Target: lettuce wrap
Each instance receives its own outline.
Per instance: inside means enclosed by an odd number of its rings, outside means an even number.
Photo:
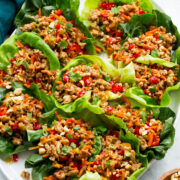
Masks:
[[[32,22],[37,22],[37,20],[35,17],[31,17],[38,14],[38,11],[41,11],[41,15],[44,16],[49,16],[53,10],[61,9],[63,11],[63,15],[67,20],[68,21],[73,21],[73,22],[82,32],[82,33],[88,38],[83,41],[86,43],[85,49],[88,54],[96,54],[96,52],[92,43],[93,38],[88,29],[79,19],[78,8],[79,10],[79,4],[80,4],[79,0],[67,0],[47,1],[40,1],[42,0],[34,1],[28,1],[30,0],[26,1],[17,15],[15,19],[15,24],[17,28],[21,27],[26,24],[28,24]],[[19,29],[17,33],[20,33]]]
[[[114,66],[106,60],[102,60],[102,59],[96,56],[92,56],[84,55],[85,56],[80,56],[75,58],[71,61],[65,67],[61,72],[59,77],[58,78],[56,83],[62,78],[63,73],[65,73],[65,72],[73,67],[80,65],[92,65],[96,62],[99,67],[101,67],[103,71],[107,73],[110,77],[114,78],[118,78],[120,80],[117,82],[121,82],[123,83],[127,82],[133,84],[135,79],[134,76],[135,73],[133,69],[133,65],[131,64],[128,66],[119,70]],[[55,84],[52,91],[53,95],[53,100],[54,98],[57,107],[67,113],[68,112],[70,113],[78,111],[85,108],[93,110],[96,114],[101,114],[104,112],[99,108],[98,108],[100,101],[98,100],[97,99],[95,103],[90,103],[91,96],[91,92],[89,91],[83,96],[75,100],[74,102],[67,104],[64,105],[58,102],[55,97],[54,94],[56,90],[56,84]],[[107,99],[110,100],[116,99],[120,97],[116,94],[110,91],[109,90],[106,94]],[[126,73],[129,72],[128,74]]]
[[[22,141],[23,143],[20,145],[16,145],[12,143],[12,136],[4,136],[0,135],[0,152],[9,155],[15,154],[17,153],[28,150],[28,148],[33,146],[34,145],[33,142],[35,142],[35,138],[37,141],[43,134],[43,130],[31,130],[36,133],[36,136],[38,133],[38,138],[34,136],[33,138],[34,138],[32,142],[32,139],[31,141],[33,135],[31,133],[31,139],[29,137],[29,131],[32,132],[29,130],[26,131],[28,132],[24,134]],[[18,83],[13,83],[13,90],[20,89],[21,87],[23,94],[27,94],[30,96],[34,97],[38,100],[42,100],[43,105],[44,107],[42,111],[42,113],[48,112],[55,107],[54,103],[51,97],[44,92],[43,90],[39,90],[36,84],[32,84],[30,88],[26,88],[22,85]],[[12,91],[4,88],[0,88],[1,96],[0,101],[0,105],[2,105],[2,103],[7,94],[8,94]],[[43,127],[43,123],[41,123],[42,125]],[[43,121],[42,119],[41,122]],[[7,130],[8,132],[8,129]]]
[[[27,159],[25,163],[25,167],[28,168],[33,168],[32,172],[32,176],[33,180],[39,180],[43,178],[41,177],[46,177],[51,175],[55,172],[55,168],[53,166],[52,162],[47,158],[43,158],[42,155],[40,155],[35,152],[34,154],[30,155]],[[95,152],[97,152],[97,154],[102,151],[101,139],[98,138],[101,136],[106,136],[107,130],[107,128],[103,125],[99,125],[101,126],[94,126],[93,130],[97,133],[97,137],[96,135],[95,140],[97,143],[97,147],[95,144],[94,146],[95,150],[93,154],[96,156]],[[133,173],[128,179],[128,180],[132,180],[137,178],[147,167],[148,165],[147,157],[148,156],[137,153],[136,156],[136,157],[142,164],[142,168],[141,168]],[[80,177],[73,177],[70,179],[79,179],[81,180],[89,178],[96,179],[101,179],[101,176],[97,173],[90,173],[86,172]],[[135,138],[133,139],[128,133],[124,133],[123,139],[121,139],[121,135],[120,133],[120,138],[122,142],[126,143],[126,142],[131,144],[132,146],[137,143]],[[94,121],[93,119],[89,119],[88,122],[94,123]],[[121,127],[120,126],[116,126],[116,129],[121,129]],[[90,157],[89,161],[95,161],[92,158]],[[100,119],[99,120],[99,124],[103,124]],[[55,117],[56,119],[58,118],[56,117]],[[48,136],[47,134],[46,137]]]
[[[125,96],[129,97],[146,106],[156,107],[161,106],[159,107],[164,107],[168,106],[171,102],[171,99],[169,93],[171,91],[175,91],[179,89],[180,88],[179,75],[180,72],[178,70],[178,80],[176,84],[175,85],[171,87],[167,87],[161,99],[160,105],[152,98],[146,95],[143,90],[142,90],[137,87],[133,87],[129,89],[125,92]],[[179,52],[180,54],[180,49],[178,48],[174,53],[172,59],[173,57],[173,61],[171,62],[169,62],[159,58],[155,58],[151,56],[142,56],[136,59],[134,62],[146,65],[152,65],[154,64],[161,65],[164,67],[168,68],[173,69],[175,66],[180,65],[180,59]]]

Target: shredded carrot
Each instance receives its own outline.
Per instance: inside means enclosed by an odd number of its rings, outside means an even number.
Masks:
[[[144,44],[138,44],[138,46],[143,47],[145,49],[153,50],[154,48],[154,47]]]
[[[124,96],[123,97],[124,100],[130,108],[131,105],[128,99]]]
[[[24,48],[24,46],[18,39],[17,44],[17,45],[21,47],[22,48]]]
[[[50,177],[43,177],[43,180],[57,180],[56,177],[52,176],[48,176]]]
[[[63,118],[62,119],[56,111],[55,114],[58,120],[61,121]]]
[[[106,31],[109,32],[110,32],[110,28],[108,27],[106,27]]]
[[[148,36],[152,35],[156,32],[159,31],[159,28],[156,28],[152,30],[145,33],[147,34],[144,35]]]
[[[38,13],[39,13],[39,17],[42,17],[42,13],[41,8],[39,8]]]
[[[29,149],[30,151],[33,150],[39,149],[39,146],[34,146],[36,147],[30,147]]]
[[[103,52],[102,51],[102,49],[100,47],[96,46],[95,49],[97,53]]]
[[[51,154],[46,154],[41,157],[45,158],[51,156],[49,155]]]
[[[131,18],[123,13],[121,13],[121,16],[125,18],[125,19],[129,21],[130,19]]]
[[[84,172],[86,168],[86,164],[84,159],[82,159],[82,167],[78,175],[79,179],[83,173]]]
[[[132,58],[126,59],[124,63],[126,65],[135,60],[135,58],[133,56]]]
[[[53,14],[54,17],[59,20],[61,20],[63,19],[59,16],[55,14]]]
[[[27,84],[24,84],[25,87],[30,88],[31,85]]]
[[[49,91],[48,94],[51,95],[52,93],[52,91]]]
[[[153,136],[154,138],[153,133],[149,133],[148,136],[148,146],[151,147],[153,142]]]

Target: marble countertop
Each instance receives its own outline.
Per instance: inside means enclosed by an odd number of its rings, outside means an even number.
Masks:
[[[172,148],[167,152],[166,156],[163,160],[159,161],[155,161],[147,171],[140,179],[141,180],[158,180],[159,177],[165,172],[175,168],[180,168],[180,125],[180,119],[178,119],[177,118],[176,125],[176,133],[175,142]],[[180,15],[180,0],[155,0],[155,1],[173,20],[174,24],[176,24],[180,31],[180,19],[179,21]],[[0,173],[0,180],[7,180],[1,172]]]

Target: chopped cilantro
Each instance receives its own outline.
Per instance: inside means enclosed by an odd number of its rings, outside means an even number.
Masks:
[[[163,35],[160,35],[160,40],[164,40],[164,39]]]
[[[75,143],[71,143],[70,145],[72,149],[75,149],[76,148],[76,144]]]
[[[66,29],[67,31],[71,30],[72,26],[73,26],[72,23],[68,22],[66,22]]]
[[[94,97],[92,101],[93,106],[94,105],[98,105],[97,104],[100,99],[99,97]]]
[[[130,157],[131,155],[131,153],[127,151],[125,151],[125,157]]]
[[[101,69],[99,69],[99,72],[102,76],[102,72],[103,73]]]
[[[154,87],[150,89],[151,94],[152,93],[156,92],[156,86],[154,86]]]
[[[27,116],[28,118],[32,118],[32,113],[28,113]]]
[[[64,40],[61,40],[58,44],[58,46],[62,49],[66,49],[68,47],[68,43]]]
[[[111,81],[111,77],[109,75],[105,75],[104,78],[107,82],[110,82]]]
[[[149,67],[149,72],[152,73],[152,69],[150,68]]]
[[[105,26],[103,25],[101,25],[100,28],[102,31],[105,31]]]
[[[23,63],[23,65],[27,70],[28,68],[28,62],[27,61]]]
[[[62,22],[64,21],[60,20],[59,19],[58,24],[62,25],[64,23]]]
[[[112,166],[112,163],[110,161],[106,161],[105,164],[106,169],[107,168]]]
[[[85,143],[81,142],[79,148],[83,148],[84,144]]]
[[[151,56],[155,58],[159,57],[159,53],[158,53],[157,49],[153,49],[151,53]]]
[[[80,130],[80,127],[74,127],[72,128],[76,131]]]
[[[57,151],[58,154],[60,154],[60,148],[58,148]]]
[[[63,146],[62,149],[62,150],[61,154],[65,156],[68,154],[69,154],[69,152],[73,149],[70,147]]]
[[[116,15],[120,13],[120,7],[115,7],[111,9],[112,14]]]
[[[4,129],[6,132],[7,133],[10,135],[12,135],[12,130],[7,126],[5,126]]]
[[[17,66],[19,66],[23,64],[21,61],[13,61],[13,63]]]
[[[68,140],[69,139],[73,139],[72,135],[68,134],[67,135]]]
[[[70,79],[74,82],[77,82],[81,80],[82,79],[81,75],[77,73],[69,72],[68,75]]]
[[[146,123],[147,115],[147,113],[143,111],[141,111],[140,114],[141,119],[143,120],[143,123]]]

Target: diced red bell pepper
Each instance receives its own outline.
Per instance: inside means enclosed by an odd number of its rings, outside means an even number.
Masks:
[[[12,63],[13,65],[13,62],[17,59],[13,58],[10,60],[11,65]]]
[[[115,93],[119,92],[123,92],[123,88],[120,86],[116,84],[113,84],[112,87],[112,92]]]
[[[133,43],[132,45],[131,43],[128,48],[130,50],[132,50],[134,47]]]
[[[79,54],[81,51],[81,47],[79,45],[75,44],[74,43],[73,47]]]
[[[54,130],[50,130],[52,129],[48,130],[48,132],[52,135],[56,134],[56,131]]]
[[[114,131],[113,130],[112,135],[117,137],[118,139],[120,135],[120,132],[118,131]]]
[[[57,30],[60,29],[61,25],[59,24],[58,23],[55,27]]]
[[[69,74],[63,74],[63,81],[65,82],[69,82],[70,80],[69,76],[67,75]]]
[[[124,156],[125,151],[126,150],[122,149],[118,151],[118,155],[119,154],[123,156]]]
[[[152,78],[151,76],[150,82],[154,84],[156,84],[160,81],[159,80],[157,77],[153,76]]]
[[[0,74],[3,79],[6,75],[6,74],[4,70],[0,70]]]
[[[92,78],[88,76],[84,76],[86,77],[83,77],[83,80],[86,86],[87,86],[91,85],[92,81]]]
[[[74,26],[75,26],[75,22],[72,20],[70,21],[69,22]]]
[[[133,56],[135,58],[137,58],[141,55],[138,53],[134,53]]]
[[[100,15],[101,17],[105,19],[109,16],[108,13],[102,12]]]
[[[139,10],[139,15],[145,14],[146,12],[142,10]]]
[[[60,10],[57,10],[56,9],[55,14],[59,16],[62,15],[62,9],[58,9]]]
[[[34,81],[37,83],[41,83],[42,81],[42,79],[40,78],[38,78]]]
[[[18,162],[18,155],[17,154],[13,154],[13,160],[14,162]]]
[[[155,36],[156,41],[157,40],[160,40],[160,37],[159,36]]]
[[[68,119],[65,121],[69,124],[75,123],[74,122],[74,120],[72,119]]]
[[[103,163],[100,161],[95,161],[94,160],[93,165],[101,165]]]
[[[77,95],[79,98],[85,95],[86,94],[86,90],[81,90],[83,91],[80,91]]]
[[[115,5],[115,3],[113,2],[102,2],[101,4],[101,8],[107,10],[111,10]]]
[[[19,129],[19,125],[17,124],[14,125],[10,128],[14,131],[18,130]]]
[[[140,135],[139,129],[140,130],[137,126],[135,129],[135,133],[136,135]]]
[[[35,124],[33,128],[34,130],[38,130],[43,128],[42,127],[41,124]]]
[[[110,112],[112,112],[114,108],[112,106],[108,106],[107,109],[107,113],[110,114],[112,113]]]

